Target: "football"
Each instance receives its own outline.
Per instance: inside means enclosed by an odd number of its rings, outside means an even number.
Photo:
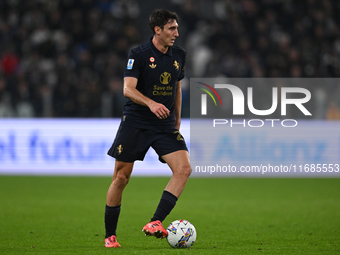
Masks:
[[[183,219],[174,221],[168,226],[167,231],[168,233],[167,240],[170,246],[174,248],[189,248],[193,245],[196,240],[197,235],[195,227],[188,221]]]

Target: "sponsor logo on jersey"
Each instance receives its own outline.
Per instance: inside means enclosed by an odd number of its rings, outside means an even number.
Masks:
[[[156,68],[157,65],[152,63],[153,64],[149,65],[152,69]]]
[[[168,85],[171,80],[171,74],[167,72],[163,72],[160,77],[160,82],[165,85],[166,85],[167,83]]]

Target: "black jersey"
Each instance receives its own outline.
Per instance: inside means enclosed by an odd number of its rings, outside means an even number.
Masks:
[[[161,52],[153,45],[152,38],[147,42],[131,50],[128,57],[127,67],[124,74],[124,77],[134,77],[138,79],[137,85],[136,89],[149,98],[157,102],[162,104],[169,109],[170,113],[169,117],[165,119],[158,119],[154,113],[146,106],[139,105],[128,99],[124,107],[122,122],[121,124],[127,126],[132,126],[140,128],[145,128],[160,127],[169,125],[173,125],[175,120],[174,108],[177,82],[184,78],[184,70],[186,58],[186,52],[181,47],[177,46],[170,47],[166,53]]]

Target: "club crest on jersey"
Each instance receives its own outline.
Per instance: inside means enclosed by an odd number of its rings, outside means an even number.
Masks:
[[[179,131],[175,131],[174,134],[177,134],[177,140],[180,141],[184,141],[184,139],[180,132]]]
[[[134,60],[135,59],[130,59],[128,60],[127,69],[130,70],[133,68]]]
[[[178,72],[179,68],[179,64],[175,59],[173,66],[175,66],[175,68]]]
[[[122,153],[123,149],[122,145],[120,144],[117,148],[118,152],[118,156],[119,155]]]
[[[168,85],[171,80],[171,74],[167,72],[163,72],[160,77],[160,82],[165,85],[166,85],[167,83]]]

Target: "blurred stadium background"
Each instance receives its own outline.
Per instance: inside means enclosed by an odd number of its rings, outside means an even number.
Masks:
[[[180,36],[175,43],[187,50],[186,78],[182,82],[183,91],[182,130],[190,145],[189,128],[190,102],[189,85],[191,77],[274,78],[339,78],[340,71],[340,3],[335,0],[244,0],[240,1],[232,0],[147,0],[1,0],[0,6],[0,173],[21,173],[20,169],[35,169],[40,174],[51,168],[62,174],[75,167],[80,174],[85,169],[105,169],[99,174],[112,172],[112,161],[106,154],[114,136],[125,100],[122,92],[124,71],[129,50],[153,36],[148,24],[148,16],[155,8],[164,8],[177,12],[179,16]],[[308,121],[340,120],[340,86],[336,79],[332,84],[312,84],[309,89],[312,93],[311,106],[313,115]],[[157,163],[157,156],[151,151],[141,169],[153,169],[149,174],[158,168],[167,168]],[[309,151],[311,131],[303,141],[304,151]],[[334,127],[332,134],[336,150],[340,150],[336,138],[339,134]],[[267,87],[261,87],[256,97],[258,105],[262,103],[261,94]],[[297,118],[292,110],[285,118]],[[308,163],[321,163],[314,160],[307,156]],[[334,146],[325,142],[326,149]],[[340,154],[333,153],[337,161]],[[320,123],[313,128],[322,127]]]
[[[138,0],[1,0],[0,8],[0,117],[38,118],[63,117],[102,118],[120,117],[125,100],[122,94],[122,79],[128,53],[131,48],[147,40],[152,34],[148,26],[148,16],[154,8],[166,8],[178,12],[180,19],[180,36],[176,43],[187,50],[186,78],[183,82],[184,94],[183,117],[189,117],[189,77],[340,77],[340,3],[335,0],[287,0],[241,0],[172,0],[164,1],[150,0],[146,1]],[[317,108],[313,117],[317,119],[340,119],[339,103],[340,89],[338,85],[324,87],[320,85],[314,94]]]

